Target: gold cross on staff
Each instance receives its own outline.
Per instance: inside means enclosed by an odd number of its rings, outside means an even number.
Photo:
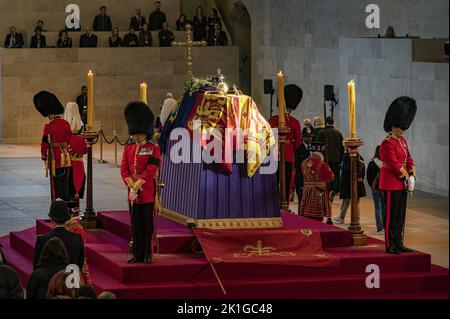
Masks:
[[[172,42],[172,46],[176,47],[177,46],[186,46],[187,50],[187,77],[188,79],[192,79],[193,75],[192,68],[193,64],[192,53],[192,47],[195,46],[205,46],[207,45],[206,41],[193,41],[192,36],[192,29],[191,25],[187,24],[186,27],[187,41],[185,42]]]

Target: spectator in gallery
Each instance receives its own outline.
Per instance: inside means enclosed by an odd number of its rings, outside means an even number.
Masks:
[[[163,23],[167,21],[165,13],[161,11],[161,2],[157,0],[154,4],[154,11],[150,14],[149,18],[149,22],[150,31],[154,31],[161,30],[162,28]]]
[[[221,20],[218,16],[218,12],[216,8],[212,8],[209,13],[208,20],[208,34],[214,33],[215,29],[215,24],[218,23],[219,25],[223,25],[221,24]]]
[[[221,25],[217,22],[214,26],[214,32],[208,35],[208,45],[211,46],[227,46],[228,44],[228,39],[226,33],[221,29]]]
[[[36,28],[41,28],[41,31],[42,33],[47,32],[47,31],[44,26],[44,21],[42,19],[38,19],[40,20],[37,20],[36,24]]]
[[[93,27],[94,31],[111,31],[112,29],[112,23],[111,19],[106,13],[106,6],[101,6],[100,9],[100,14],[95,17],[94,20]]]
[[[80,95],[76,98],[76,102],[78,106],[79,112],[81,119],[81,120],[85,125],[87,122],[87,95],[88,93],[87,86],[83,85],[81,89],[81,95]]]
[[[380,159],[380,146],[376,146],[375,155],[369,164],[367,168],[366,177],[367,175],[367,181],[372,192],[372,196],[374,204],[375,211],[376,229],[376,235],[384,235],[385,215],[385,207],[384,203],[383,194],[379,187],[379,174],[381,169],[382,163]]]
[[[30,276],[27,287],[27,299],[46,299],[47,295],[47,292],[50,280],[56,273],[67,268],[69,261],[68,253],[64,244],[58,237],[54,237],[47,242],[44,247],[38,263],[37,268]]]
[[[24,299],[24,293],[21,281],[16,271],[12,268],[4,264],[4,261],[0,250],[0,300],[11,299]]]
[[[169,30],[169,27],[167,22],[165,22],[164,21],[162,30],[159,31],[159,43],[160,47],[170,47],[175,38],[173,32]]]
[[[109,47],[121,47],[122,45],[122,39],[119,35],[119,29],[116,27],[115,27],[112,32],[112,34],[109,38]]]
[[[385,29],[384,36],[382,37],[387,38],[396,38],[396,36],[394,28],[391,26],[389,26]]]
[[[69,231],[65,228],[65,223],[70,220],[69,208],[66,202],[62,200],[55,200],[51,205],[49,215],[53,228],[49,233],[43,235],[39,235],[36,239],[33,261],[33,270],[37,269],[39,265],[39,260],[42,254],[43,249],[48,241],[55,237],[60,238],[64,244],[67,250],[69,258],[69,263],[77,265],[81,271],[84,264],[84,244],[80,235]]]
[[[177,21],[176,22],[176,30],[179,31],[186,31],[186,27],[189,23],[190,24],[185,14],[181,14]]]
[[[61,270],[54,275],[49,282],[47,294],[47,299],[75,299],[77,294],[76,288],[70,288],[66,283],[69,276],[73,273],[69,272],[65,272],[65,270]]]
[[[139,33],[139,45],[142,47],[151,47],[153,43],[152,34],[150,30],[149,31],[149,26],[148,24],[144,24],[142,29]]]
[[[204,13],[203,7],[199,6],[196,11],[196,14],[193,19],[193,27],[194,31],[193,35],[194,41],[206,41],[207,39],[207,21],[206,17]]]
[[[46,46],[46,38],[43,34],[42,36],[42,30],[40,27],[36,27],[34,31],[35,34],[32,36],[30,44],[30,48],[45,48]]]
[[[143,26],[146,22],[146,18],[141,15],[141,10],[142,9],[139,8],[135,9],[135,16],[132,17],[130,21],[130,25],[128,26],[132,26],[134,29],[134,30],[138,31],[142,30]]]
[[[15,26],[11,26],[9,29],[10,33],[8,34],[7,35],[4,43],[4,47],[7,48],[23,48],[24,44],[23,34],[17,32]]]
[[[129,30],[128,34],[125,35],[123,39],[123,46],[126,47],[138,47],[139,45],[139,39],[137,35],[136,36],[135,31],[133,27],[130,27]]]
[[[92,33],[92,30],[90,26],[86,26],[85,31],[86,33],[80,36],[80,40],[79,47],[82,48],[93,48],[97,47],[97,37],[96,35]]]
[[[57,42],[57,48],[72,48],[72,40],[68,35],[68,34],[66,30],[62,30],[59,32],[59,36]]]

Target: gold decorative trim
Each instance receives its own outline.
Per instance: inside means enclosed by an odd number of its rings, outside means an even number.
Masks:
[[[174,212],[165,208],[161,208],[161,212],[160,215],[174,222],[185,225],[194,224],[198,228],[221,229],[248,229],[271,228],[282,228],[283,226],[282,217],[266,218],[245,218],[223,219],[194,219],[183,215],[177,212]]]

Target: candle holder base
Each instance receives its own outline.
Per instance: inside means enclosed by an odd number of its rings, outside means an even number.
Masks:
[[[80,218],[80,223],[83,227],[85,229],[97,229],[101,227],[101,221],[98,217],[94,211],[89,212],[89,214],[86,210],[83,215]]]
[[[367,235],[362,232],[360,233],[353,233],[351,234],[351,238],[352,246],[358,246],[358,247],[367,245]]]

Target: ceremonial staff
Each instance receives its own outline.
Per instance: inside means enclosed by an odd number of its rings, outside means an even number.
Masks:
[[[53,143],[52,143],[50,134],[48,134],[48,143],[47,160],[47,164],[46,177],[50,176],[50,186],[51,190],[50,194],[52,203],[55,200],[54,195],[54,178],[53,180],[54,175],[53,154]],[[47,173],[50,172],[50,174]]]

